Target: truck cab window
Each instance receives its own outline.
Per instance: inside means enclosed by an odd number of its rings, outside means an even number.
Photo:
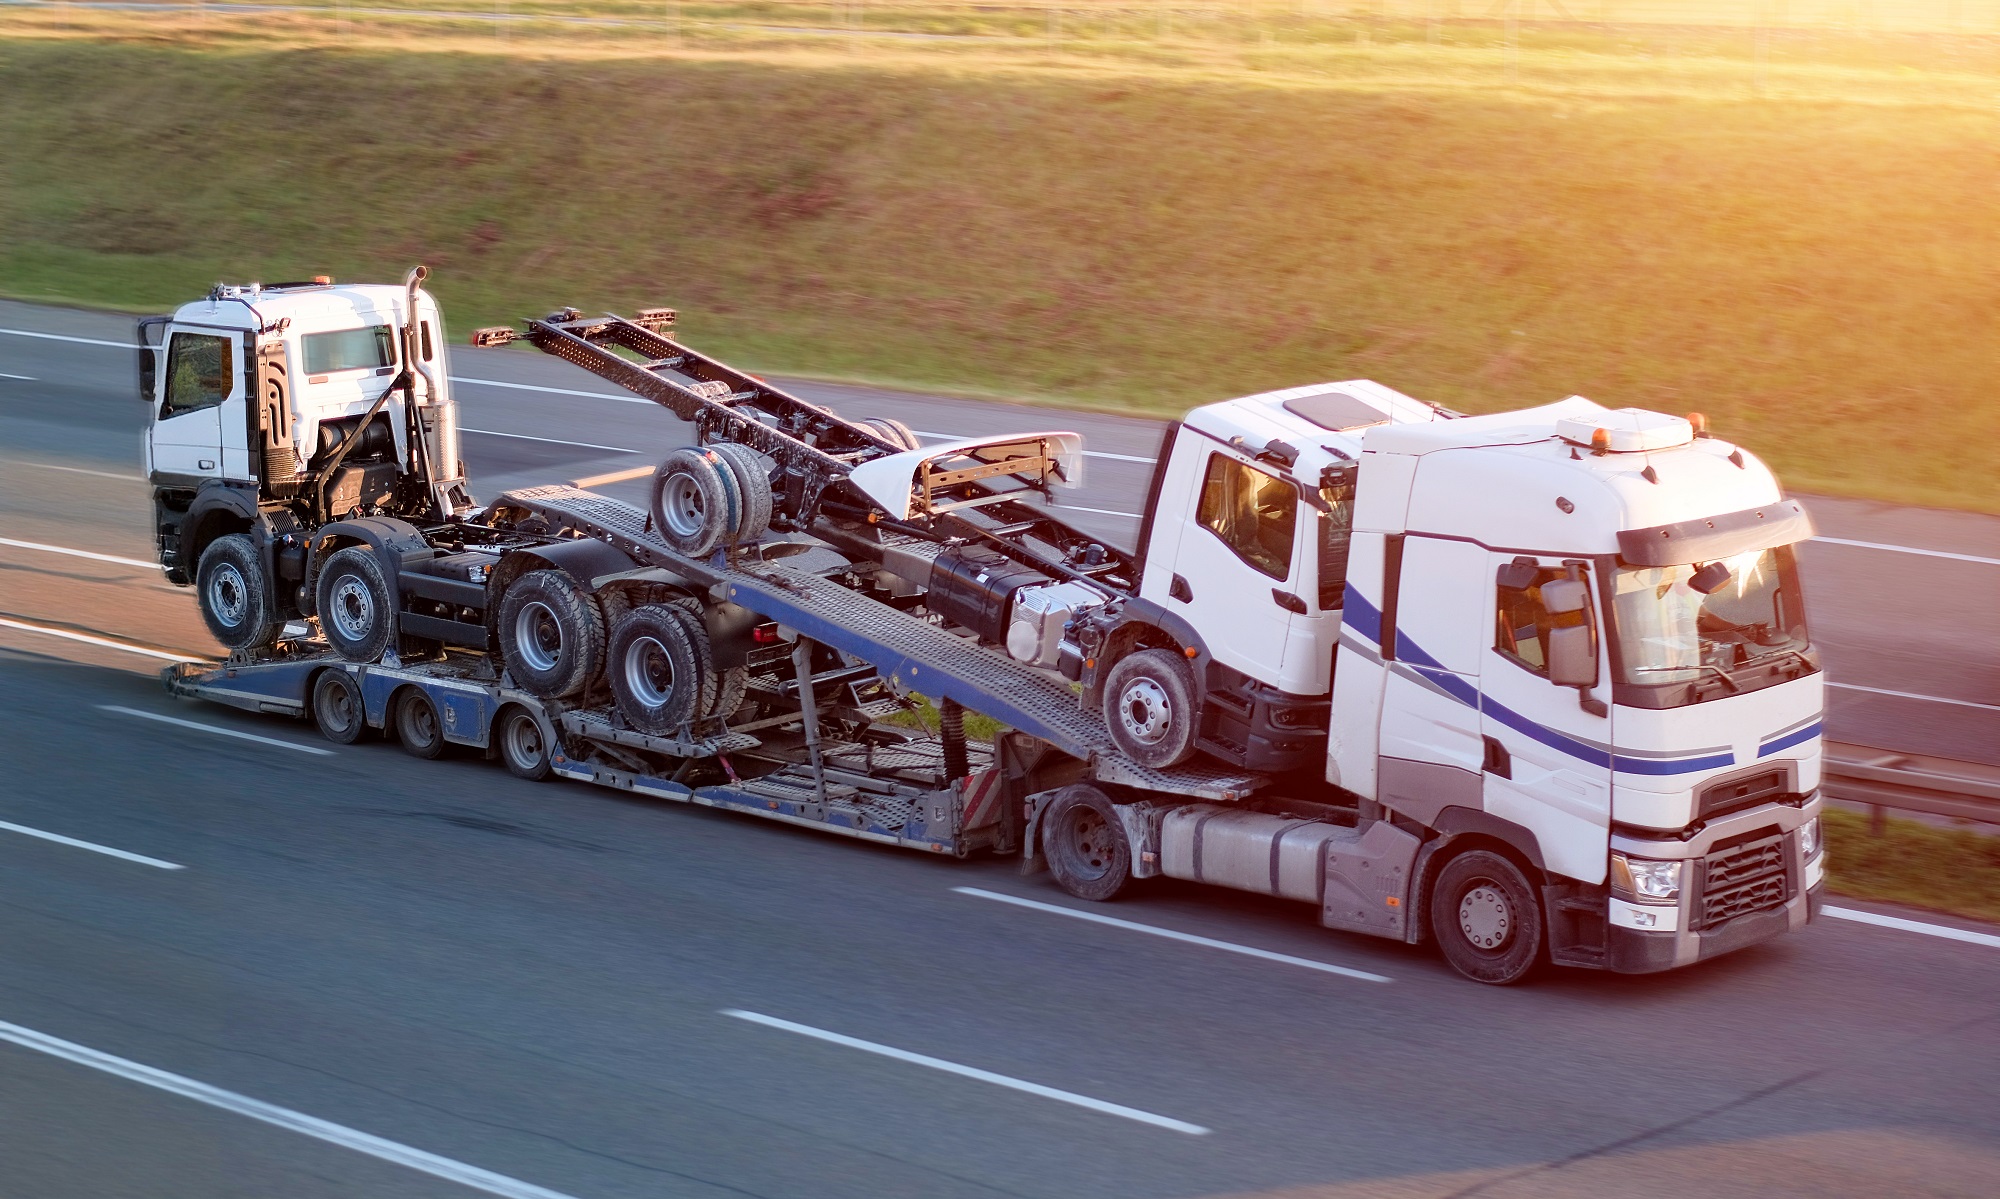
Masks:
[[[164,419],[219,405],[229,393],[232,370],[232,355],[230,341],[227,337],[180,333],[173,335],[169,354],[167,390],[159,418]]]
[[[385,324],[366,328],[306,334],[301,338],[304,368],[307,375],[316,376],[351,370],[384,368],[395,363],[394,341],[391,328]]]
[[[1355,489],[1350,478],[1343,486],[1322,489],[1321,494],[1329,506],[1318,515],[1318,604],[1321,611],[1330,612],[1341,608],[1344,603],[1345,579],[1352,533]]]
[[[1549,631],[1560,624],[1581,623],[1584,613],[1569,613],[1558,616],[1548,612],[1541,598],[1541,585],[1565,577],[1563,568],[1542,568],[1523,563],[1511,563],[1500,568],[1497,589],[1497,623],[1495,647],[1520,665],[1539,674],[1547,674]]]
[[[1290,575],[1298,500],[1295,489],[1284,481],[1223,454],[1214,453],[1207,466],[1197,512],[1197,522],[1222,540],[1245,563],[1273,579],[1284,580]]]

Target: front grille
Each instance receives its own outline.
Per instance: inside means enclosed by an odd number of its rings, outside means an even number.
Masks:
[[[1747,842],[1716,850],[1702,860],[1701,903],[1695,926],[1702,931],[1711,930],[1739,916],[1780,908],[1792,895],[1785,836],[1781,833],[1771,833]]]

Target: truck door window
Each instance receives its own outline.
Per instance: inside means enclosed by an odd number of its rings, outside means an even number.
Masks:
[[[365,328],[306,334],[301,338],[304,368],[309,377],[350,370],[377,369],[392,365],[395,360],[392,331],[386,324]]]
[[[1354,490],[1351,480],[1341,487],[1323,488],[1321,493],[1329,507],[1318,514],[1318,602],[1320,610],[1329,612],[1341,608],[1344,602],[1345,578],[1351,540],[1354,508]]]
[[[1290,484],[1218,452],[1208,462],[1197,512],[1197,522],[1222,540],[1240,559],[1262,573],[1281,581],[1290,575],[1298,495]]]
[[[1548,661],[1547,645],[1549,630],[1560,624],[1579,623],[1585,619],[1585,613],[1568,613],[1558,616],[1548,612],[1541,599],[1541,584],[1566,577],[1563,568],[1544,568],[1516,562],[1500,567],[1497,590],[1497,623],[1495,647],[1520,665],[1538,674],[1546,674]]]
[[[177,333],[172,338],[169,354],[167,390],[160,414],[162,420],[186,413],[219,405],[229,392],[232,373],[232,352],[228,337]]]

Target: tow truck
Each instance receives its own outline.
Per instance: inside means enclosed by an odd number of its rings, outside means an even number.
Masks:
[[[1063,520],[1061,493],[1082,483],[1082,437],[1063,430],[926,444],[892,419],[848,419],[684,345],[668,308],[590,317],[573,308],[471,336],[483,347],[522,341],[666,407],[693,426],[693,443],[664,453],[644,508],[571,486],[519,488],[477,505],[461,465],[440,314],[419,267],[398,285],[233,285],[138,326],[159,554],[169,579],[189,586],[228,659],[166,669],[172,694],[311,720],[336,743],[385,730],[420,759],[471,746],[529,780],[556,776],[942,854],[1012,853],[1078,898],[1103,901],[1161,875],[1311,903],[1326,927],[1436,945],[1452,968],[1481,983],[1516,983],[1546,963],[1635,973],[1678,967],[1803,926],[1817,912],[1826,862],[1819,826],[1823,685],[1794,555],[1812,525],[1760,461],[1688,418],[1570,399],[1520,411],[1468,417],[1359,379],[1205,404],[1167,427],[1134,551],[1108,544]],[[989,742],[965,736],[967,710],[1002,726]],[[937,728],[907,725],[934,700]]]

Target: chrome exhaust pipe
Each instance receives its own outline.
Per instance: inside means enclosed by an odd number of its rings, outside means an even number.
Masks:
[[[421,318],[418,305],[418,292],[429,275],[428,268],[420,263],[409,271],[405,278],[407,319],[403,332],[405,360],[410,370],[424,381],[424,396],[416,408],[428,481],[438,518],[447,519],[472,506],[466,489],[461,456],[459,421],[455,402],[441,386],[437,377],[425,363],[422,354]],[[443,330],[434,331],[434,344],[441,344]]]

